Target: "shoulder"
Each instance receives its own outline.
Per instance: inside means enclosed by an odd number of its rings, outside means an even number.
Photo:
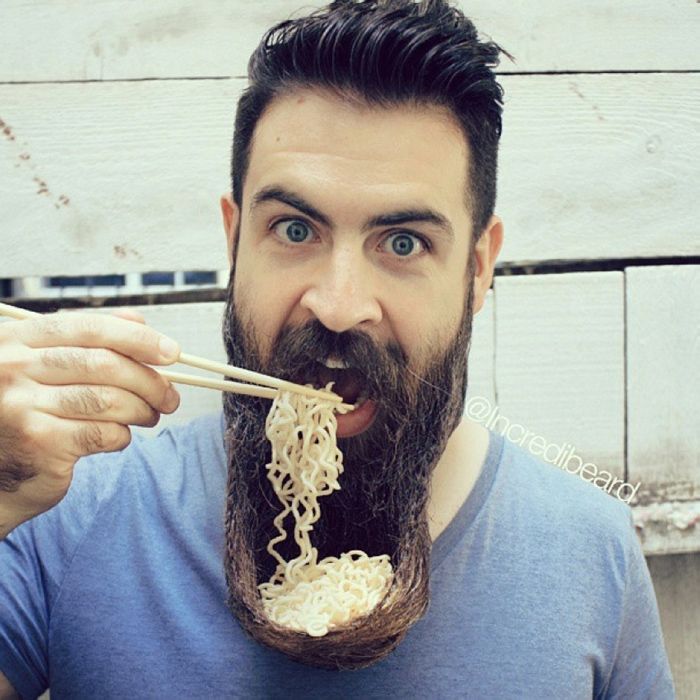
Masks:
[[[128,488],[160,487],[165,488],[169,482],[178,482],[187,475],[186,467],[202,460],[220,466],[225,463],[223,439],[223,416],[218,413],[197,418],[187,424],[168,427],[154,435],[134,434],[128,447],[119,452],[98,454],[83,458],[77,462],[71,486],[64,500],[56,508],[60,510],[87,510],[94,512],[101,502]]]
[[[57,561],[69,559],[99,519],[113,513],[123,523],[139,517],[139,503],[163,503],[177,509],[177,495],[187,488],[194,498],[202,499],[202,491],[219,491],[225,480],[226,462],[223,438],[223,415],[218,413],[198,418],[185,425],[165,428],[152,438],[135,434],[130,445],[120,452],[99,454],[83,458],[76,464],[71,485],[64,499],[54,508],[23,525],[10,535],[48,556],[53,556]]]
[[[575,609],[585,615],[595,608],[602,627],[608,619],[611,630],[618,628],[631,595],[648,598],[651,585],[629,506],[588,482],[540,459],[493,432],[490,437],[499,453],[498,466],[484,510],[484,521],[478,529],[492,559],[499,562],[501,576],[510,575],[534,595],[539,588],[548,591],[549,599],[557,595],[562,618]],[[549,605],[556,605],[551,599]]]
[[[129,447],[120,454],[116,460],[118,470],[126,470],[138,479],[146,474],[155,472],[162,477],[163,483],[180,480],[201,472],[196,465],[206,465],[207,469],[204,473],[209,475],[220,474],[224,468],[226,461],[224,442],[224,416],[220,412],[199,417],[186,424],[168,427],[152,437],[136,436]],[[84,471],[90,471],[92,466],[88,463],[79,466]]]
[[[500,506],[500,516],[511,522],[511,526],[537,532],[551,543],[562,542],[589,550],[607,548],[615,549],[618,556],[626,557],[624,553],[636,544],[631,510],[626,504],[592,484],[540,459],[523,448],[492,432],[490,437],[501,449],[498,471],[493,486],[493,494]]]

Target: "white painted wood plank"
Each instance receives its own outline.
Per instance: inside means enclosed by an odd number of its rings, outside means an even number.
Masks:
[[[226,259],[217,197],[228,189],[229,151],[235,101],[243,82],[218,80],[0,86],[0,201],[0,277],[221,268]],[[498,210],[507,225],[502,261],[621,258],[700,254],[700,173],[695,156],[700,150],[700,75],[586,76],[505,77],[508,98]]]
[[[310,11],[322,2],[305,3],[300,0],[151,0],[147,3],[125,0],[5,0],[0,28],[0,82],[220,76],[244,75],[248,57],[267,28],[303,8]],[[507,0],[463,0],[458,3],[474,20],[480,30],[500,43],[518,59],[516,65],[504,60],[502,71],[587,71],[690,70],[700,68],[700,51],[697,39],[700,32],[700,13],[694,0],[618,0],[614,3],[596,0],[583,4],[574,0],[539,0],[535,3]]]
[[[294,0],[150,0],[146,3],[135,0],[23,0],[3,7],[3,21],[0,25],[0,45],[4,47],[0,59],[0,82],[19,81],[55,81],[232,76],[245,76],[248,58],[268,28],[291,15],[306,3]]]
[[[678,700],[694,700],[700,697],[700,665],[698,661],[700,654],[700,554],[648,558],[648,564],[656,594],[665,644],[671,668]]]
[[[624,307],[623,274],[616,272],[582,273],[497,278],[495,288],[496,349],[496,389],[501,417],[543,437],[547,445],[569,445],[569,457],[573,454],[598,468],[594,477],[592,467],[583,475],[589,480],[600,478],[599,487],[605,486],[604,471],[620,478],[624,477]],[[573,456],[568,463],[567,471],[576,472],[582,463]],[[555,461],[557,449],[551,447],[548,456]],[[498,422],[495,427],[502,432],[507,424]]]
[[[507,80],[500,171],[498,210],[504,218],[506,234],[501,259],[505,261],[618,258],[700,254],[700,170],[696,156],[700,149],[700,75],[580,75],[576,76],[525,76]]]
[[[595,0],[583,3],[577,0],[537,0],[531,3],[524,0],[460,0],[457,4],[472,18],[480,30],[490,35],[516,58],[516,65],[504,60],[501,70],[525,72],[680,70],[697,69],[700,64],[700,13],[694,0],[618,0],[614,2]]]
[[[630,267],[626,271],[628,358],[628,460],[630,473],[649,486],[641,491],[642,498],[647,501],[696,499],[700,485],[700,304],[700,266]]]
[[[187,81],[21,86],[0,87],[0,118],[7,126],[0,128],[0,278],[30,275],[102,274],[157,270],[219,269],[228,265],[218,200],[229,188],[229,157],[233,118],[240,81]]]
[[[696,552],[700,551],[700,501],[680,501],[667,500],[660,502],[633,506],[633,515],[637,531],[640,537],[644,552],[650,555],[661,555]],[[644,492],[642,498],[646,499],[653,482],[643,481]]]
[[[495,405],[494,368],[494,305],[493,292],[491,289],[486,296],[483,308],[474,316],[468,368],[468,384],[466,414],[470,414],[469,401],[472,401],[471,410],[476,412],[484,399],[484,408]]]

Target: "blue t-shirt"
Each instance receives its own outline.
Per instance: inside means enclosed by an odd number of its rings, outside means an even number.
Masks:
[[[163,431],[156,439],[136,440],[123,452],[80,460],[68,495],[57,507],[16,529],[0,546],[0,668],[22,697],[34,697],[50,686],[52,700],[127,698],[511,698],[572,700],[587,698],[674,698],[651,580],[626,506],[491,433],[487,460],[469,498],[433,547],[430,608],[393,654],[368,669],[352,672],[322,671],[298,664],[247,639],[225,603],[226,589],[222,563],[226,467],[222,415],[201,418],[187,426]]]

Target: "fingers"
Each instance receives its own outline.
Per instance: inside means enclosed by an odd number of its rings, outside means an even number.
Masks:
[[[162,413],[171,413],[179,406],[179,394],[169,382],[153,369],[111,350],[100,348],[62,347],[49,347],[33,351],[31,362],[27,363],[25,373],[38,384],[55,386],[82,385],[109,386],[124,390],[139,397],[155,410]]]
[[[117,317],[78,313],[49,315],[3,324],[0,328],[0,536],[30,518],[52,507],[62,499],[69,487],[75,462],[84,455],[121,450],[131,442],[130,425],[155,426],[161,413],[172,413],[179,406],[179,395],[169,382],[148,365],[167,365],[177,360],[180,350],[176,343],[145,325],[137,314],[127,312]]]
[[[106,316],[95,314],[71,313],[69,314],[49,314],[30,319],[17,326],[16,331],[18,339],[33,348],[74,346],[86,348],[106,348],[143,363],[158,365],[168,365],[176,361],[181,351],[176,342],[145,325],[114,316]]]
[[[72,448],[75,456],[79,458],[83,456],[107,452],[119,451],[127,447],[131,440],[131,431],[124,425],[115,423],[88,421],[82,421],[74,424],[71,433],[73,440]]]
[[[141,313],[134,309],[126,307],[128,308],[119,309],[115,310],[112,314],[113,316],[145,325],[146,321],[144,317]]]
[[[51,464],[42,465],[39,475],[53,480],[70,479],[70,472],[75,461],[84,456],[105,452],[121,451],[131,443],[131,432],[127,426],[115,422],[61,419],[37,413],[31,425],[24,429],[25,441],[32,454],[44,454],[50,451],[57,457]]]
[[[73,385],[64,387],[49,387],[35,396],[33,408],[37,411],[60,418],[96,422],[112,422],[124,425],[136,425],[144,427],[154,427],[160,419],[160,413],[140,397],[130,392],[116,387],[110,386]]]

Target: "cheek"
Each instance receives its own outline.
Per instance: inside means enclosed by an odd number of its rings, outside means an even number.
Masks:
[[[260,348],[266,353],[286,323],[292,322],[295,305],[294,289],[278,276],[273,275],[265,268],[246,267],[242,264],[237,268],[234,284],[234,297],[239,315],[251,322]]]
[[[466,278],[454,279],[450,285],[438,285],[429,293],[410,301],[406,300],[396,311],[394,330],[395,336],[401,346],[408,355],[414,368],[422,367],[444,351],[451,343],[461,327],[466,303],[467,291]]]

